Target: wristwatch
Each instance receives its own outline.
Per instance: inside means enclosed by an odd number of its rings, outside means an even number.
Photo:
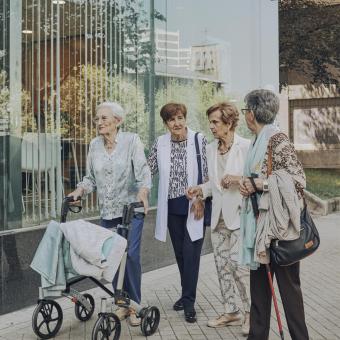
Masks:
[[[267,180],[263,180],[263,189],[262,187],[263,192],[268,192],[269,190],[268,181]]]

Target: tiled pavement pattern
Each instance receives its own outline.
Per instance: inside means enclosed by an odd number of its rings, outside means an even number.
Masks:
[[[179,279],[176,266],[171,266],[147,273],[143,275],[143,293],[144,301],[151,305],[157,305],[161,312],[161,319],[159,330],[150,339],[156,340],[225,339],[223,340],[243,339],[240,327],[229,327],[217,329],[207,328],[206,323],[208,319],[214,317],[222,311],[221,299],[212,254],[202,257],[200,277],[196,309],[197,309],[198,322],[194,324],[185,323],[183,319],[183,312],[176,312],[172,310],[172,305],[179,295]],[[316,219],[321,237],[321,245],[319,251],[310,258],[303,261],[301,270],[307,322],[311,339],[316,340],[326,339],[331,340],[340,339],[340,214],[334,214]],[[8,339],[12,340],[21,339],[36,339],[31,327],[33,306],[16,312],[0,316],[0,340]],[[64,312],[64,321],[61,329],[56,339],[70,339],[74,340],[90,339],[93,325],[96,319],[96,314],[88,322],[82,323],[75,318],[73,304],[65,299],[59,300]],[[136,340],[143,339],[139,327],[130,328],[125,320],[122,324],[122,340],[132,339]],[[271,324],[270,340],[278,339],[276,319],[273,310]],[[91,291],[95,298],[99,309],[99,297],[104,294],[96,288]],[[286,325],[285,326],[285,339],[290,339]]]

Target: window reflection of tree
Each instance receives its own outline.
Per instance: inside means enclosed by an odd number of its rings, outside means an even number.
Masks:
[[[17,250],[15,234],[0,235],[0,263],[2,268],[4,268],[4,256],[5,256],[8,267],[7,275],[5,277],[7,281],[11,281],[19,279],[22,277],[22,272]],[[0,162],[0,182],[1,180],[0,189],[0,227],[6,229],[7,229],[7,223],[8,217],[15,213],[15,207],[14,203],[11,183],[8,179],[8,172],[9,168],[7,162],[5,162],[6,157],[1,157]],[[0,145],[3,146],[7,144],[9,136],[0,136]],[[0,275],[4,272],[2,269]],[[6,187],[2,187],[4,184]]]
[[[2,268],[4,268],[3,258],[3,254],[5,255],[8,266],[8,270],[6,276],[5,274],[5,279],[7,282],[12,281],[10,282],[16,281],[22,279],[23,275],[18,254],[17,246],[16,241],[16,235],[11,234],[9,235],[5,235],[0,238],[0,263],[2,264]],[[0,271],[0,275],[2,273],[5,271]]]

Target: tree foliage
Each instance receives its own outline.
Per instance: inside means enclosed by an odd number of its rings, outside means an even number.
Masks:
[[[22,133],[27,132],[31,132],[36,131],[37,127],[36,121],[34,117],[33,118],[32,101],[30,95],[27,91],[23,90],[21,92],[21,113],[22,111],[21,119]],[[4,125],[6,121],[9,122],[10,114],[10,92],[8,86],[8,79],[7,72],[3,70],[0,70],[0,118],[2,121],[0,125]],[[10,128],[9,124],[7,128]],[[4,126],[0,127],[0,128],[4,128]]]
[[[185,83],[178,80],[171,80],[167,83],[167,87],[157,91],[155,101],[156,112],[160,112],[161,107],[166,103],[171,102],[176,102],[185,103],[188,111],[187,118],[188,126],[194,130],[203,132],[207,136],[210,141],[213,138],[210,132],[209,126],[209,122],[206,116],[206,111],[208,107],[219,102],[229,100],[228,96],[224,93],[222,89],[218,88],[215,83],[197,80]],[[238,126],[237,131],[241,136],[249,137],[250,135],[245,123],[243,115],[241,116]],[[160,117],[157,114],[156,125],[156,135],[160,135],[166,130]],[[236,106],[240,106],[237,103]]]
[[[125,67],[131,70],[135,70],[144,71],[150,68],[150,59],[152,51],[152,46],[149,35],[147,38],[147,32],[149,32],[150,26],[149,19],[144,7],[145,7],[145,3],[140,0],[126,0],[121,6],[120,8],[122,19],[126,24],[123,32],[125,43],[131,48],[131,52],[127,55]],[[153,13],[153,18],[158,21],[165,22],[166,18],[163,14],[156,10]]]
[[[0,70],[0,118],[7,119],[9,116],[9,90],[7,84],[7,75],[5,71],[4,70]]]
[[[338,84],[340,73],[340,4],[336,5],[329,0],[281,0],[279,6],[280,46],[280,64],[281,70],[295,71],[306,76],[310,83],[319,84]]]
[[[145,141],[147,131],[145,117],[146,117],[143,92],[138,88],[136,84],[121,76],[110,76],[104,68],[93,65],[81,65],[76,71],[64,80],[61,86],[61,113],[61,132],[63,136],[83,139],[87,143],[96,136],[96,128],[92,121],[95,114],[97,105],[104,101],[117,101],[123,106],[127,113],[127,117],[124,126],[124,130],[135,131],[143,131],[142,136]]]

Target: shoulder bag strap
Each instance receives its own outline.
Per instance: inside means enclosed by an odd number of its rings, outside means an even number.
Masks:
[[[269,177],[272,173],[272,144],[271,139],[269,139],[268,146],[268,153],[267,170],[267,177]]]
[[[200,151],[198,139],[198,136],[199,132],[196,132],[195,135],[195,143],[196,153],[198,168],[198,179],[197,184],[203,184],[202,175],[201,156]]]

